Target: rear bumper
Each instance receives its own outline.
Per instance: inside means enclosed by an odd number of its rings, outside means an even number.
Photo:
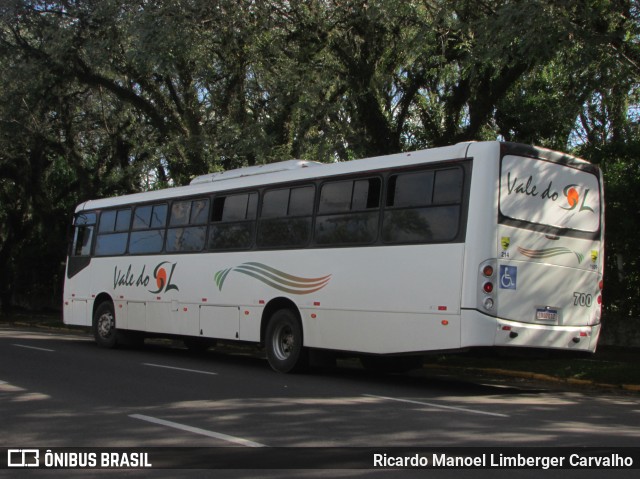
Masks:
[[[537,348],[595,352],[601,328],[600,324],[585,326],[561,326],[526,323],[501,319],[487,316],[477,311],[467,310],[463,312],[461,347],[489,346]]]

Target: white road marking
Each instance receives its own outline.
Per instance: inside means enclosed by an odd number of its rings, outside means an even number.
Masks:
[[[364,394],[364,396],[372,398],[381,399],[412,404],[432,407],[441,409],[445,409],[471,413],[476,414],[493,416],[498,417],[511,417],[505,414],[482,411],[473,409],[465,408],[454,406],[450,406],[439,404],[420,401],[399,398],[395,398],[375,395],[368,394]]]
[[[202,374],[213,375],[217,375],[217,373],[208,371],[189,369],[176,367],[164,365],[149,363],[143,363],[143,365],[160,368],[170,369],[175,370]]]
[[[13,346],[29,349],[37,350],[42,351],[51,352],[55,352],[55,350],[37,347],[20,344],[15,344],[14,342]]]
[[[152,423],[169,427],[201,435],[218,439],[229,442],[248,447],[267,447],[266,445],[245,439],[225,434],[194,427],[145,415],[133,414],[128,417],[145,421]]]

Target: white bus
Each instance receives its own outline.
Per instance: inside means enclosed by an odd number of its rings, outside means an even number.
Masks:
[[[296,160],[205,175],[186,186],[85,202],[76,207],[73,238],[68,257],[63,307],[65,324],[91,326],[98,345],[112,348],[127,339],[159,335],[183,338],[188,346],[207,346],[216,339],[264,344],[271,368],[286,373],[304,366],[310,350],[358,353],[373,362],[381,357],[414,357],[435,351],[463,350],[475,347],[522,347],[595,352],[600,330],[604,223],[603,187],[600,169],[587,162],[564,154],[524,145],[498,142],[468,142],[452,146],[326,165]]]

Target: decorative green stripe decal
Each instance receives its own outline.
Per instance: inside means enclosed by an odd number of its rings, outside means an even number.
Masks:
[[[221,290],[223,284],[227,276],[232,269],[233,268],[230,268],[225,270],[221,270],[216,273],[214,277],[217,285],[220,290]]]
[[[217,287],[221,291],[228,274],[232,271],[238,272],[254,278],[271,287],[283,292],[300,295],[313,293],[325,287],[331,279],[331,275],[314,278],[295,276],[261,263],[253,262],[247,262],[233,268],[224,269],[215,273],[214,277]]]
[[[548,258],[560,255],[569,254],[573,254],[577,257],[578,264],[583,263],[584,255],[576,252],[564,247],[557,247],[539,250],[526,249],[518,246],[518,251],[523,255],[531,258],[536,259]]]

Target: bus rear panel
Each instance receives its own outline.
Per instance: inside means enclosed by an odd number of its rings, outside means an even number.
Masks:
[[[603,240],[603,226],[602,179],[599,169],[584,161],[549,151],[518,145],[502,144],[498,176],[496,236],[492,248],[495,253],[479,264],[477,276],[477,310],[483,316],[476,319],[482,334],[462,334],[468,344],[479,343],[486,345],[560,349],[594,352],[599,335],[602,302]]]

